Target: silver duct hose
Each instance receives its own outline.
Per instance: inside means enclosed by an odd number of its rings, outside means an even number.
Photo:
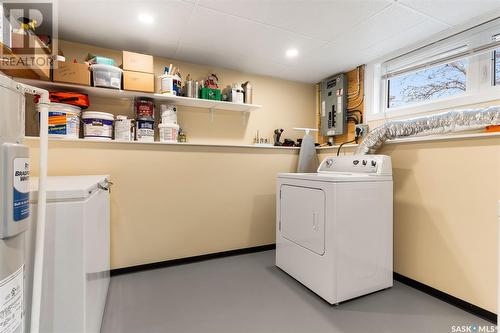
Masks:
[[[483,128],[489,125],[500,125],[500,106],[494,106],[486,108],[480,109],[458,110],[432,115],[403,120],[398,120],[390,121],[370,131],[356,150],[355,153],[361,155],[375,153],[383,144],[387,140],[404,137],[417,136],[422,136],[478,129]]]

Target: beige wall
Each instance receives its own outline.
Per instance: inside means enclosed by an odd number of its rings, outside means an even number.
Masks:
[[[282,171],[292,171],[296,163],[296,151],[239,148],[177,147],[107,143],[68,143],[52,142],[50,153],[50,174],[111,174],[116,184],[112,194],[112,266],[116,268],[270,243],[274,243],[274,191],[275,173]],[[395,249],[395,271],[491,311],[496,311],[497,228],[496,203],[500,198],[500,138],[475,139],[414,143],[387,144],[380,152],[393,158],[395,189]],[[270,136],[274,128],[283,127],[291,137],[292,126],[314,126],[315,95],[313,86],[231,71],[175,62],[180,67],[199,79],[215,70],[225,83],[250,79],[255,85],[255,102],[265,107],[261,110],[251,114],[247,127],[243,125],[239,114],[217,113],[214,124],[210,122],[207,112],[193,109],[181,109],[178,115],[192,142],[249,144],[257,128]],[[62,42],[67,58],[81,57],[83,49],[119,58],[118,52]],[[111,110],[115,113],[132,112],[128,102],[99,100],[93,102],[102,111]],[[29,140],[35,160],[37,155],[36,140]],[[171,61],[156,62],[157,70]],[[333,151],[322,151],[320,158]]]
[[[380,153],[391,155],[394,162],[395,196],[395,271],[409,277],[491,311],[496,311],[497,253],[498,235],[497,203],[500,198],[500,138],[431,143],[387,145]]]
[[[394,271],[493,312],[496,312],[497,269],[498,261],[497,253],[498,233],[497,203],[500,198],[500,137],[474,139],[410,143],[387,144],[378,153],[392,156],[394,179]]]
[[[111,143],[69,142],[57,142],[51,141],[49,153],[49,175],[74,175],[109,174],[114,184],[111,195],[111,254],[112,268],[118,268],[249,247],[275,243],[275,177],[278,172],[292,172],[296,166],[297,150],[252,148],[227,148]],[[38,139],[28,139],[34,166],[38,163]]]
[[[301,137],[302,133],[293,130],[293,127],[315,127],[315,120],[316,90],[315,85],[289,81],[219,68],[182,62],[177,60],[155,57],[155,74],[163,74],[163,68],[172,63],[180,69],[184,79],[189,73],[194,80],[202,80],[212,73],[217,73],[220,80],[219,87],[225,87],[235,82],[243,82],[250,80],[253,86],[253,103],[263,105],[262,109],[252,112],[246,125],[241,113],[229,111],[216,111],[213,122],[211,122],[209,113],[207,109],[181,107],[178,113],[178,119],[181,126],[187,133],[190,142],[207,143],[251,144],[257,130],[264,136],[272,139],[274,128],[285,128],[284,137],[295,139]],[[59,48],[64,51],[67,61],[76,59],[82,63],[89,52],[114,58],[117,64],[121,64],[121,51],[100,48],[88,45],[64,41],[59,41]],[[133,116],[132,104],[127,100],[121,102],[93,98],[89,109]]]
[[[275,177],[277,173],[293,171],[296,167],[297,150],[250,148],[229,148],[81,142],[50,142],[49,175],[109,174],[115,184],[112,194],[111,221],[111,251],[112,269],[235,249],[274,243],[275,209]],[[286,137],[298,138],[302,133],[293,131],[292,127],[312,127],[315,123],[316,89],[313,85],[248,74],[235,71],[155,58],[156,73],[160,73],[171,62],[181,69],[184,76],[189,72],[194,79],[201,79],[214,72],[219,75],[222,87],[233,82],[251,81],[254,87],[254,103],[263,105],[262,109],[251,113],[245,125],[241,112],[216,111],[213,123],[207,109],[178,107],[178,118],[191,143],[251,144],[256,131],[270,138],[275,128],[285,128]],[[59,45],[69,62],[74,58],[82,61],[88,52],[113,57],[121,64],[121,52],[75,43],[61,41]],[[97,98],[91,97],[91,110],[133,116],[132,103],[128,100]],[[28,112],[28,134],[36,133],[37,122],[35,111],[31,108]],[[38,156],[38,140],[30,139],[29,143],[35,164]]]

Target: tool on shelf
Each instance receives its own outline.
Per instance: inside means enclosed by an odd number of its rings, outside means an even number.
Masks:
[[[284,131],[283,129],[275,129],[274,132],[274,146],[283,146],[283,143],[281,142],[280,141],[281,136]]]

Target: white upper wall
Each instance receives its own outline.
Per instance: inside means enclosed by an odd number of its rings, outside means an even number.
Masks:
[[[332,74],[349,70],[360,64],[367,63],[396,50],[405,47],[456,26],[478,21],[478,16],[487,19],[500,15],[500,0],[356,0],[304,1],[252,0],[149,0],[141,1],[107,0],[58,0],[60,38],[106,47],[141,52],[193,62],[293,80],[314,83]],[[298,50],[298,56],[292,59],[286,58],[285,53],[290,47]],[[141,13],[154,19],[152,23],[141,23],[138,18]]]

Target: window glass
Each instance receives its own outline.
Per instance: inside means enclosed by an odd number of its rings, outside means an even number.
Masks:
[[[494,85],[500,85],[500,49],[498,49],[494,51],[494,67],[493,69],[494,73]]]
[[[388,108],[392,108],[426,102],[455,96],[463,94],[466,90],[467,74],[467,59],[463,59],[440,65],[388,79]],[[496,65],[498,75],[494,77],[500,85],[500,65]],[[495,58],[499,60],[500,64],[500,58]]]

